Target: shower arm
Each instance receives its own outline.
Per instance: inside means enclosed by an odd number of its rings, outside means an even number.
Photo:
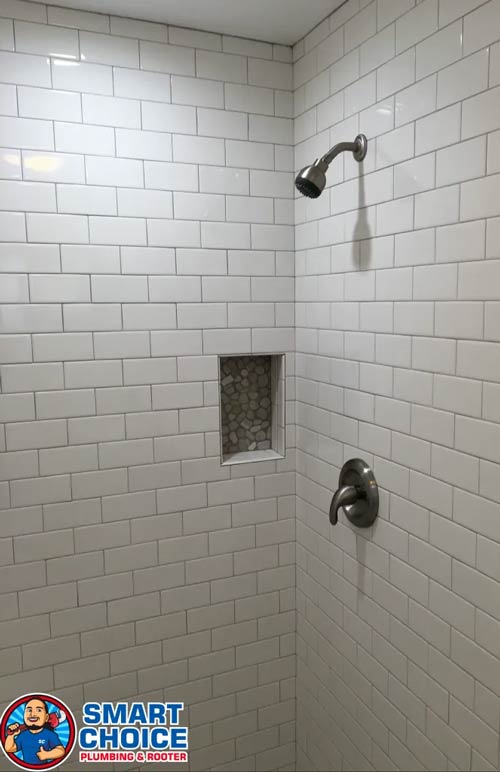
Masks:
[[[341,153],[350,151],[354,152],[358,149],[356,142],[341,142],[332,147],[321,159],[323,161],[328,165]]]
[[[335,145],[324,155],[320,158],[320,163],[324,163],[328,167],[335,158],[342,152],[352,152],[355,160],[362,161],[366,155],[367,143],[366,137],[363,135],[358,135],[353,142],[341,142]]]

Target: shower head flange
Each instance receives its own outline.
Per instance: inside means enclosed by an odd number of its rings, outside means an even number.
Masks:
[[[363,134],[358,134],[355,139],[354,144],[358,147],[353,152],[353,156],[356,161],[362,162],[366,156],[367,152],[368,142],[367,137]]]

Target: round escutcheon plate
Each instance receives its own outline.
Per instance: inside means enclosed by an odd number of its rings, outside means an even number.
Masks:
[[[359,494],[357,501],[350,505],[343,507],[344,512],[351,523],[360,528],[366,528],[371,526],[377,517],[379,506],[379,500],[378,487],[372,470],[362,459],[351,459],[344,464],[339,477],[339,487],[353,486],[358,490]]]

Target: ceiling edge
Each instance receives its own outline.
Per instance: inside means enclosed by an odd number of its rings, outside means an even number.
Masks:
[[[328,13],[322,20],[317,23],[304,35],[299,38],[292,46],[292,47],[302,40],[306,38],[310,34],[318,27],[328,18],[338,12],[349,0],[343,0],[343,2],[336,8]]]
[[[58,7],[67,10],[72,10],[79,11],[83,13],[90,13],[101,16],[106,16],[118,18],[128,19],[167,26],[198,32],[203,32],[255,42],[259,42],[291,48],[306,35],[303,36],[293,43],[283,43],[262,38],[248,37],[243,35],[223,33],[219,30],[180,25],[168,22],[161,22],[149,19],[139,15],[135,16],[99,11],[90,11],[80,8],[74,8],[54,2],[41,2],[41,0],[27,0],[27,1],[38,5],[42,4],[47,6]],[[324,19],[315,25],[312,29],[322,23]],[[332,12],[324,17],[327,18]]]

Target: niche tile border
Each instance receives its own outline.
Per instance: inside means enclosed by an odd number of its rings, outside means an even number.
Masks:
[[[279,459],[285,458],[285,355],[281,353],[241,353],[241,354],[218,355],[218,378],[220,418],[220,456],[222,465],[229,465]]]

